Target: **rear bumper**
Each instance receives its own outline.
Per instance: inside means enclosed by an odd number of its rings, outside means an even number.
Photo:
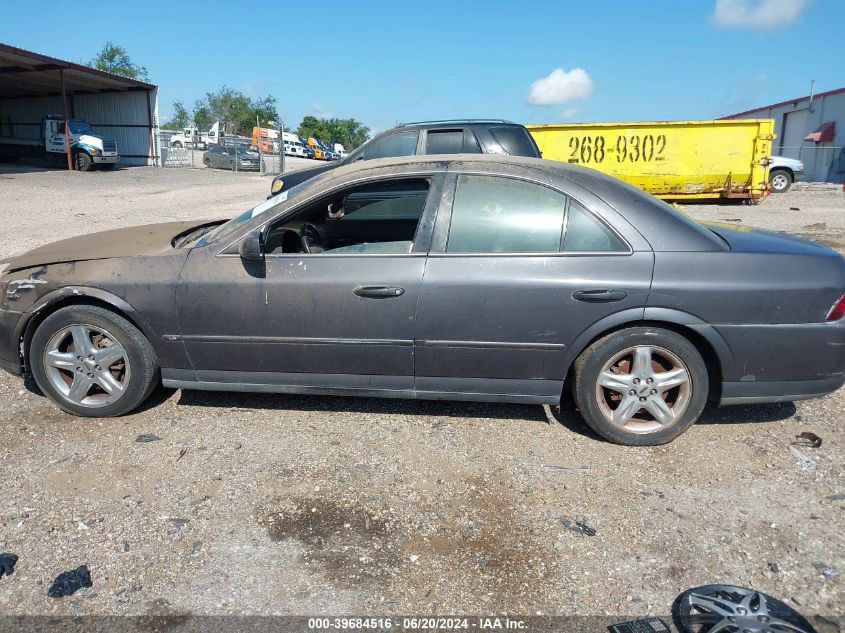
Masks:
[[[820,397],[837,390],[845,384],[845,319],[830,323],[732,326],[717,326],[718,330],[731,350],[734,360],[733,367],[729,368],[723,365],[723,376],[721,404],[760,402],[778,402]]]

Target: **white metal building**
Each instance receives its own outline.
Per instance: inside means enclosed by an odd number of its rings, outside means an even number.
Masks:
[[[799,159],[805,164],[805,180],[842,183],[845,178],[845,88],[838,89],[798,98],[731,115],[723,118],[772,118],[775,122],[775,132],[777,137],[773,143],[773,154]]]
[[[0,136],[25,139],[40,137],[41,119],[48,114],[87,120],[98,136],[115,140],[121,157],[120,165],[155,165],[154,123],[157,119],[157,86],[0,43]]]

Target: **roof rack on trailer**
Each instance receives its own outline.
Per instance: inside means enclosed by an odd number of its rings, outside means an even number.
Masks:
[[[398,124],[397,127],[401,127],[413,125],[434,124],[446,124],[469,123],[493,123],[512,124],[513,121],[502,119],[441,119],[437,120],[420,121],[403,123]]]

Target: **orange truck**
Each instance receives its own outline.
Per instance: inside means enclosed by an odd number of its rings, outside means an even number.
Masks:
[[[263,153],[271,154],[279,152],[279,131],[271,128],[254,127],[252,131],[251,144],[252,148]]]

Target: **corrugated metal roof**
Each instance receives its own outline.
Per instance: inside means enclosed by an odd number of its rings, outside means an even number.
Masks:
[[[29,51],[0,43],[0,99],[53,96],[61,94],[60,69],[64,76],[65,92],[79,94],[95,94],[113,92],[155,90],[156,85],[88,67],[83,65]]]
[[[729,119],[759,112],[762,112],[774,108],[809,100],[810,96],[806,96],[787,100],[773,104],[737,113],[723,117],[719,117],[722,119]],[[843,93],[845,93],[845,87],[837,89],[813,94],[813,98],[816,99]]]

